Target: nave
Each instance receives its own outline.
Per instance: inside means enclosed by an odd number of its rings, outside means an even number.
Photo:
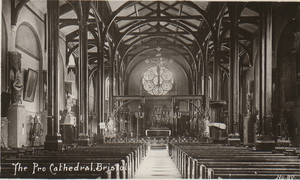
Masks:
[[[48,0],[2,0],[0,4],[1,44],[0,86],[1,92],[1,177],[36,178],[71,178],[77,176],[81,178],[134,178],[138,171],[141,161],[147,154],[147,149],[157,146],[168,147],[170,157],[156,158],[151,156],[160,167],[161,159],[172,159],[183,178],[243,178],[275,178],[277,169],[284,177],[297,176],[299,154],[300,124],[300,2],[223,2],[194,0],[174,1],[165,0],[157,1]],[[93,160],[106,166],[113,165],[114,170],[105,170]],[[127,167],[121,173],[121,167]]]
[[[108,143],[101,146],[79,147],[70,147],[60,152],[50,152],[41,148],[28,148],[16,151],[2,151],[1,174],[1,178],[57,178],[61,179],[68,178],[135,179],[238,179],[300,179],[300,148],[277,147],[272,151],[259,151],[253,148],[245,147],[240,147],[204,142],[199,142],[183,139],[176,139],[174,138],[167,143],[161,141],[160,143],[149,140],[131,143]]]
[[[139,168],[133,177],[133,179],[182,179],[182,176],[179,171],[176,167],[175,163],[174,163],[169,155],[167,150],[164,146],[164,148],[159,147],[161,148],[149,148],[147,155],[144,159]]]

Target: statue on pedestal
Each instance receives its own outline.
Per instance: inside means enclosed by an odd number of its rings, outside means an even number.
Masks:
[[[40,142],[37,142],[38,138],[39,140],[40,138],[43,134],[43,130],[41,122],[41,118],[39,114],[36,114],[34,118],[31,126],[30,139],[33,146],[36,144],[39,145]]]
[[[23,84],[22,86],[21,81],[22,76],[20,72],[18,70],[16,73],[16,77],[13,84],[13,103],[20,104],[22,104],[21,96],[21,92],[23,88]]]
[[[12,103],[15,104],[22,104],[21,97],[23,86],[21,83],[22,78],[21,69],[21,54],[16,52],[8,52],[9,60],[9,65],[11,76],[11,87],[10,85],[11,92],[13,96]]]
[[[251,83],[252,83],[251,81],[247,81],[247,85],[246,89],[247,87],[246,93],[247,91],[246,96],[246,115],[252,115],[252,94],[251,85],[252,87]]]

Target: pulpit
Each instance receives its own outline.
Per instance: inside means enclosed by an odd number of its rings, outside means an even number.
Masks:
[[[75,136],[74,132],[76,123],[76,119],[75,115],[70,113],[69,115],[68,113],[64,119],[64,123],[61,125],[60,126],[62,137],[62,141],[63,139],[64,144],[72,144],[74,140],[74,134]]]

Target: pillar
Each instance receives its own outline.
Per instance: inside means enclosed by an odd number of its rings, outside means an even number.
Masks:
[[[246,82],[246,101],[245,99],[246,107],[246,114],[244,114],[243,119],[243,141],[244,145],[253,146],[254,144],[254,129],[255,117],[252,112],[252,81],[248,80]]]
[[[77,98],[76,107],[77,105],[76,114],[76,123],[74,137],[77,141],[79,137],[79,131],[81,125],[82,127],[81,123],[80,110],[81,104],[80,93],[81,91],[80,86],[81,88],[81,83],[80,79],[81,69],[79,68],[80,60],[79,62],[79,57],[75,57],[76,71],[76,84],[77,94]]]
[[[110,66],[108,71],[109,75],[109,103],[108,108],[109,106],[108,110],[110,113],[113,112],[113,90],[114,78],[113,74],[114,64],[113,49],[113,45],[112,42],[109,41],[109,56],[108,54],[109,58]],[[108,118],[110,116],[109,114]]]
[[[240,117],[239,106],[240,101],[239,100],[240,94],[239,96],[240,76],[239,53],[239,39],[238,34],[239,36],[238,29],[239,31],[238,20],[239,15],[238,12],[238,8],[236,3],[229,5],[230,27],[230,65],[229,69],[230,73],[229,80],[229,107],[228,105],[229,111],[229,130],[230,136],[228,139],[228,144],[233,145],[239,145],[240,143],[239,130],[239,119]]]
[[[100,47],[97,48],[98,58],[97,65],[98,69],[97,70],[98,82],[98,86],[97,90],[98,98],[98,121],[99,125],[98,126],[98,133],[99,143],[103,143],[103,129],[100,129],[100,123],[104,123],[104,81],[105,83],[104,78],[104,44],[103,33],[101,33],[100,38]],[[99,28],[102,29],[102,23],[100,23]]]
[[[220,117],[220,113],[221,109],[223,106],[223,102],[221,102],[221,69],[220,50],[220,45],[217,37],[215,36],[217,35],[216,33],[213,37],[214,43],[214,52],[213,71],[213,98],[212,96],[213,101],[210,101],[211,113],[211,122],[221,123],[220,122],[221,118]],[[219,134],[219,129],[214,127],[211,127],[210,130],[210,136],[212,141],[217,142],[220,140]]]
[[[79,135],[78,144],[83,146],[87,146],[89,142],[88,125],[89,111],[88,107],[89,93],[88,89],[89,87],[89,78],[88,73],[89,75],[88,62],[88,33],[87,35],[88,29],[88,23],[87,25],[88,17],[88,11],[89,9],[84,8],[87,2],[82,2],[83,12],[83,13],[80,18],[79,25],[79,41],[80,63],[79,67],[81,70],[81,74],[79,74],[81,83],[79,96],[81,100],[80,109],[80,120],[82,123],[79,129]]]
[[[2,86],[1,88],[2,84],[2,78],[6,78],[5,77],[1,77],[0,80],[0,88],[2,92]],[[2,74],[2,63],[0,63],[0,77]],[[2,44],[1,42],[0,49],[0,53],[1,57],[3,52],[2,51]],[[4,3],[0,3],[0,12],[2,15],[2,4]],[[0,106],[2,110],[2,105],[1,107],[2,101],[0,97]],[[0,33],[2,37],[2,28],[0,28]],[[1,27],[2,25],[2,19],[1,17],[0,21]],[[0,113],[0,117],[2,117],[1,111]],[[1,122],[2,124],[2,119]],[[2,134],[1,135],[2,137]]]
[[[260,135],[255,143],[256,149],[259,150],[271,150],[275,148],[275,142],[273,137],[270,131],[271,130],[272,112],[272,101],[271,103],[272,97],[272,10],[271,3],[266,3],[262,4],[261,3],[260,20],[260,72],[261,70],[260,77],[260,90],[261,88],[260,97],[261,95],[260,102],[260,127],[259,132]]]
[[[208,63],[209,51],[209,43],[208,40],[205,44],[205,54],[203,62],[203,74],[204,80],[203,85],[204,93],[203,91],[204,97],[204,101],[205,113],[204,126],[204,130],[203,134],[205,134],[205,136],[209,137],[209,130],[208,126],[210,119],[210,110],[209,99],[208,82],[208,77],[209,67]]]
[[[59,29],[59,1],[47,1],[47,12],[48,18],[47,22],[48,32],[48,92],[47,127],[47,132],[46,139],[44,147],[48,150],[53,151],[57,151],[62,149],[62,144],[61,135],[59,129],[59,116],[60,118],[59,109],[59,89],[60,91],[59,82],[59,69],[58,65],[59,65],[58,59]]]

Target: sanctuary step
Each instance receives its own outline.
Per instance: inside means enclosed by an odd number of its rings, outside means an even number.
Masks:
[[[151,145],[150,148],[153,149],[166,149],[166,145]]]

